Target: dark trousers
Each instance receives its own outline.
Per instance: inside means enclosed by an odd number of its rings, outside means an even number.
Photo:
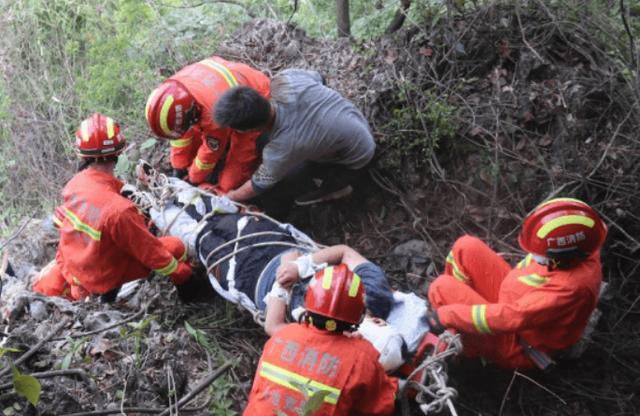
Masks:
[[[341,189],[353,183],[363,176],[368,169],[369,165],[359,169],[351,169],[342,165],[325,163],[309,162],[304,162],[274,186],[261,194],[251,202],[256,205],[275,218],[282,219],[287,216],[296,197],[319,189],[313,179],[318,179],[322,181],[320,188],[325,189],[329,192]]]

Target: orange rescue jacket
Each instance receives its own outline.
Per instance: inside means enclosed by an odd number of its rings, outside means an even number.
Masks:
[[[243,133],[226,128],[220,128],[213,119],[213,110],[220,96],[229,89],[239,85],[251,87],[268,99],[270,95],[270,81],[263,73],[244,64],[231,62],[215,56],[185,67],[169,79],[178,82],[186,88],[195,99],[201,112],[199,122],[186,132],[184,136],[171,142],[171,164],[174,169],[189,169],[189,181],[197,185],[205,181],[226,152],[225,165],[219,176],[218,185],[225,192],[236,188],[250,178],[259,162],[256,146],[256,140],[261,132],[247,132]]]
[[[56,259],[65,280],[81,286],[90,292],[100,294],[105,293],[128,281],[144,277],[152,270],[167,277],[178,269],[178,261],[147,228],[143,217],[132,202],[121,196],[119,192],[123,184],[111,174],[99,171],[90,167],[75,175],[62,190],[63,204],[55,209],[53,218],[60,231],[60,240]]]
[[[497,303],[471,305],[455,304],[440,306],[437,311],[441,323],[468,333],[491,334],[517,333],[519,337],[538,350],[549,353],[565,349],[576,343],[586,327],[590,314],[596,306],[602,277],[600,259],[600,253],[596,252],[571,269],[549,271],[547,266],[537,264],[530,254],[507,274],[500,286]],[[455,263],[453,267],[457,279],[464,279]],[[450,255],[449,262],[454,261]]]
[[[266,343],[255,377],[248,404],[244,412],[245,416],[272,416],[277,414],[296,415],[306,400],[299,386],[307,386],[310,395],[319,390],[328,392],[320,409],[313,416],[391,415],[394,410],[396,393],[398,386],[397,379],[387,376],[378,360],[378,353],[369,342],[362,339],[348,338],[342,335],[319,330],[313,327],[297,324],[290,324],[275,333]]]

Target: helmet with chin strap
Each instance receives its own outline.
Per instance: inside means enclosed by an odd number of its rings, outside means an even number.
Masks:
[[[116,156],[122,152],[125,146],[126,141],[120,130],[120,126],[110,118],[99,113],[94,113],[93,115],[82,122],[79,128],[76,132],[76,150],[79,156],[86,159]]]
[[[327,267],[317,272],[307,288],[304,305],[307,312],[326,318],[323,328],[330,331],[335,331],[339,322],[353,325],[359,324],[365,312],[365,303],[364,299],[365,293],[364,286],[359,276],[349,269],[345,263],[339,265]]]
[[[196,101],[189,91],[180,83],[170,78],[150,93],[145,108],[145,114],[148,125],[154,134],[159,137],[169,139],[175,139],[181,137],[191,126],[197,119],[196,109],[197,109]]]
[[[568,260],[586,256],[601,248],[607,235],[607,226],[596,212],[587,204],[581,200],[570,198],[556,198],[539,204],[525,219],[518,240],[521,247],[525,250],[536,255],[556,260],[564,259]]]

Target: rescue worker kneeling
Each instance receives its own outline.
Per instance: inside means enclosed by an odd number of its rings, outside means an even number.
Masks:
[[[146,227],[144,218],[133,203],[119,194],[123,183],[114,176],[114,170],[118,155],[123,151],[126,143],[119,126],[110,118],[97,113],[83,121],[76,134],[76,151],[83,162],[78,173],[67,183],[62,192],[63,203],[55,209],[53,220],[60,233],[60,241],[55,260],[41,271],[33,286],[33,291],[50,296],[61,296],[73,300],[78,300],[93,294],[103,295],[109,293],[114,299],[118,288],[124,283],[148,276],[151,271],[169,277],[174,284],[178,285],[187,281],[191,275],[191,268],[186,261],[186,250],[181,240],[175,237],[156,238]]]
[[[427,294],[434,310],[430,314],[431,331],[452,328],[461,331],[465,356],[482,357],[504,368],[530,368],[536,366],[543,369],[552,363],[551,357],[575,344],[580,338],[597,303],[602,277],[599,251],[607,235],[607,227],[595,211],[587,204],[577,199],[557,198],[542,203],[526,217],[519,238],[519,245],[529,254],[514,268],[478,238],[465,236],[457,240],[447,258],[445,272],[432,283]]]
[[[265,345],[244,415],[273,415],[277,414],[296,415],[313,394],[323,394],[324,400],[315,415],[391,415],[394,410],[398,379],[388,376],[378,361],[378,353],[369,342],[352,335],[362,320],[365,310],[364,296],[365,289],[358,276],[343,263],[317,272],[307,288],[304,304],[306,311],[299,324],[290,324],[279,327]],[[271,291],[267,313],[267,321],[278,301],[283,310],[286,302],[286,289]]]

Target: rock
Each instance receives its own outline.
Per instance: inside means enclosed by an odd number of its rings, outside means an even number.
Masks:
[[[393,255],[409,257],[413,260],[418,262],[425,263],[430,259],[431,255],[431,250],[428,244],[422,240],[413,239],[403,243],[395,247],[393,251]]]
[[[37,321],[41,321],[48,318],[49,315],[45,303],[39,300],[32,300],[29,305],[29,311],[30,315],[33,319]]]

